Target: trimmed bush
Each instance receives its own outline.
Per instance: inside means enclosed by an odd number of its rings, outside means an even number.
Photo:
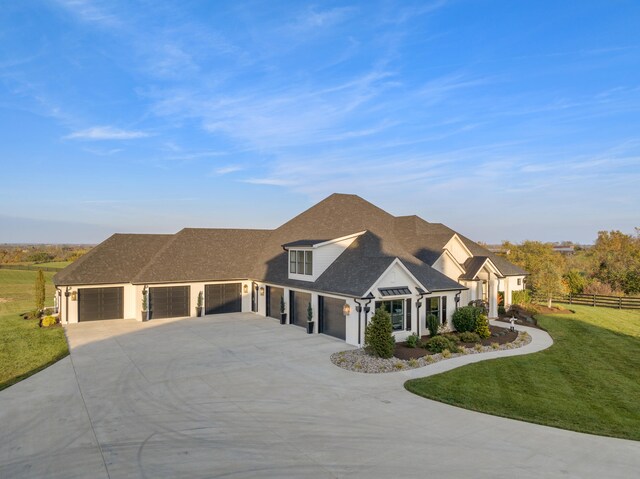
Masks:
[[[407,337],[406,341],[407,347],[414,348],[416,348],[418,343],[419,339],[416,333],[414,333]]]
[[[426,324],[430,334],[430,336],[434,337],[438,334],[439,322],[437,317],[433,314],[428,314],[426,318]]]
[[[490,338],[491,334],[489,327],[488,317],[484,315],[480,315],[476,322],[476,327],[475,331],[480,338],[485,339]]]
[[[473,306],[466,306],[460,308],[454,312],[452,320],[454,326],[458,332],[463,332],[467,331],[474,332],[476,328],[476,321],[481,313],[481,309]]]
[[[427,350],[433,353],[440,353],[445,350],[449,350],[451,352],[457,352],[458,348],[455,342],[444,336],[439,335],[431,338],[426,341],[425,346]]]
[[[57,322],[57,318],[53,316],[46,316],[42,319],[41,326],[44,327],[49,327],[53,326],[58,323]]]
[[[521,290],[517,291],[513,291],[512,294],[512,304],[516,304],[521,305],[529,304],[531,301],[530,295],[528,290]]]
[[[365,330],[365,350],[371,355],[383,358],[389,358],[393,356],[395,345],[395,340],[392,333],[393,329],[390,314],[383,309],[379,308],[375,312]]]
[[[460,341],[467,343],[476,343],[480,342],[481,338],[480,337],[477,333],[468,331],[467,331],[460,333],[458,336]]]

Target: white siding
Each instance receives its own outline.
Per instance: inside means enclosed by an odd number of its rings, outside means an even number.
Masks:
[[[443,253],[434,264],[433,268],[455,281],[457,281],[460,276],[463,272],[458,264],[454,262],[455,260],[445,253]]]
[[[458,263],[463,264],[471,255],[466,247],[458,237],[457,235],[454,235],[444,247],[447,250],[451,253]]]
[[[312,248],[298,248],[298,250],[311,250],[313,253],[313,274],[311,275],[294,274],[289,272],[289,278],[299,280],[312,282],[317,280],[318,277],[323,274],[326,270],[355,240],[358,236],[353,236],[339,241]],[[288,262],[287,268],[290,267]],[[294,251],[296,248],[292,248]]]

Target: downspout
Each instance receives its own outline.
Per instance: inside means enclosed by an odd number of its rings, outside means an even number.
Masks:
[[[362,306],[358,299],[354,298],[353,297],[355,304],[356,302],[356,310],[358,314],[358,343],[361,347],[362,346],[361,337],[361,318]]]
[[[420,316],[419,312],[422,305],[422,302],[424,295],[429,294],[421,288],[417,287],[416,289],[418,293],[419,297],[417,301],[416,300],[417,316],[416,321],[417,333],[416,333],[419,339],[421,337],[420,332]]]
[[[69,324],[69,318],[68,320],[69,314],[69,297],[71,293],[70,292],[70,287],[68,286],[66,286],[65,292],[66,304],[65,308],[66,324]]]

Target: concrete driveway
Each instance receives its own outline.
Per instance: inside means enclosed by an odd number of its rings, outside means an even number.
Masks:
[[[303,329],[245,313],[185,320],[162,320],[145,323],[110,321],[72,325],[67,328],[72,356],[0,393],[0,477],[102,478],[321,477],[510,477],[634,477],[640,469],[640,443],[580,434],[471,412],[417,397],[403,390],[404,379],[420,374],[399,372],[383,375],[366,375],[344,371],[330,363],[329,354],[347,348],[343,342],[322,336],[307,335]]]

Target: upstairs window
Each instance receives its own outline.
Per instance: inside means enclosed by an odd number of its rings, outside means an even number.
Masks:
[[[296,274],[309,275],[313,275],[313,262],[312,257],[313,253],[312,251],[294,250],[290,250],[289,253],[290,273]]]

